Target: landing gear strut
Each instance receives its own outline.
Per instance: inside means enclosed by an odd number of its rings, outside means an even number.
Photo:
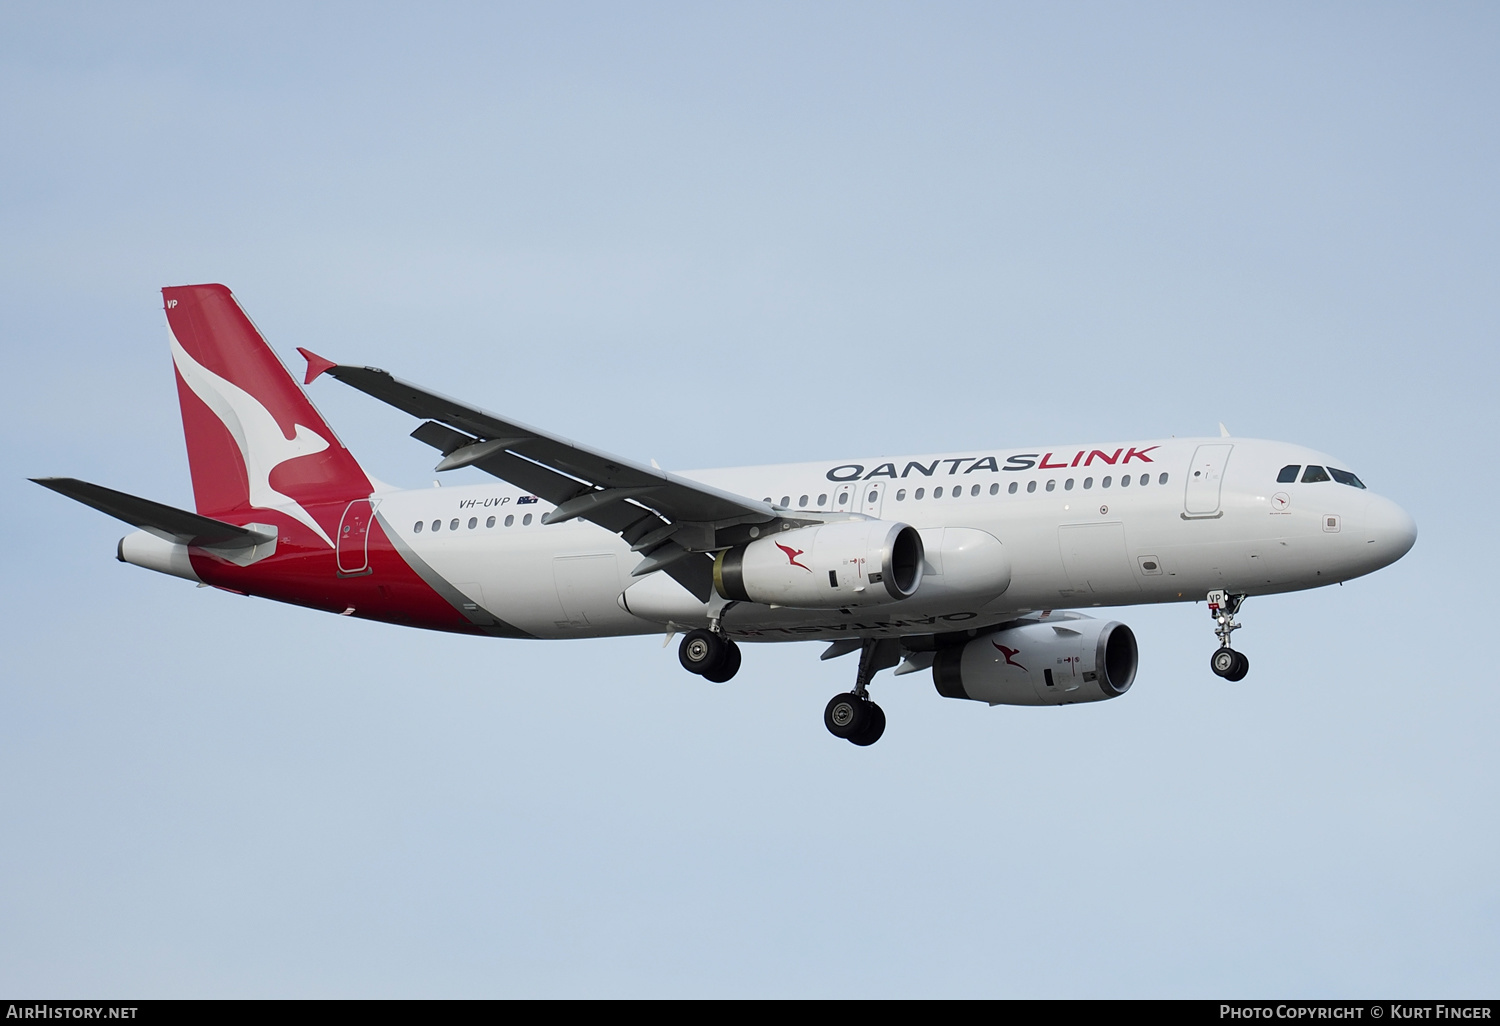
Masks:
[[[679,648],[679,659],[682,666],[690,672],[697,674],[714,683],[725,683],[735,676],[741,665],[741,651],[736,643],[718,632],[705,629],[695,629],[684,636]]]
[[[895,639],[864,639],[861,649],[859,668],[853,692],[836,695],[825,708],[824,721],[829,732],[858,746],[872,746],[882,735],[887,724],[883,710],[868,697],[867,686],[876,671],[896,664],[899,659],[899,641]]]
[[[1207,597],[1210,614],[1214,617],[1216,624],[1215,633],[1221,645],[1211,657],[1211,668],[1214,674],[1231,681],[1241,681],[1249,671],[1249,660],[1244,654],[1231,648],[1231,634],[1242,626],[1233,620],[1246,596],[1229,594],[1223,591],[1211,591]]]

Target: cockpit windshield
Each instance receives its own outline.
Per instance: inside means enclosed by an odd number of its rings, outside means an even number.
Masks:
[[[1362,481],[1353,473],[1335,468],[1308,464],[1304,473],[1302,465],[1286,465],[1280,470],[1276,479],[1278,483],[1296,483],[1301,472],[1301,483],[1313,483],[1333,481],[1341,484],[1363,489],[1367,488]]]

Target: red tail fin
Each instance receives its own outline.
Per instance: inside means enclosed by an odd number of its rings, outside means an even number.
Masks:
[[[225,286],[211,284],[163,288],[197,511],[211,517],[257,509],[277,509],[305,525],[327,543],[337,529],[338,511],[333,512],[331,523],[321,526],[308,507],[369,496],[373,488],[359,465],[322,418]]]

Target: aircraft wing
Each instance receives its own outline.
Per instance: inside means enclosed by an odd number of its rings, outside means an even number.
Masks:
[[[308,361],[307,383],[323,373],[425,421],[411,435],[445,454],[435,469],[442,471],[472,465],[556,505],[542,520],[548,524],[580,517],[621,535],[645,558],[631,574],[638,577],[662,568],[703,601],[710,595],[712,560],[705,554],[716,547],[716,531],[727,526],[776,521],[780,513],[769,504],[715,488],[627,460],[418,387],[375,368],[336,364],[299,348]]]

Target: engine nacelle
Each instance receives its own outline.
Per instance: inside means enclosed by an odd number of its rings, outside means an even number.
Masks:
[[[1138,645],[1131,629],[1122,623],[1081,618],[1024,623],[976,638],[961,646],[940,650],[933,664],[934,683],[939,693],[946,697],[1014,705],[1057,705],[1117,698],[1131,687],[1138,667]]]
[[[718,553],[714,563],[714,584],[719,595],[727,599],[801,608],[843,608],[883,604],[908,598],[915,593],[921,580],[924,551],[920,533],[909,525],[875,520],[858,520],[821,524],[778,533]]]

